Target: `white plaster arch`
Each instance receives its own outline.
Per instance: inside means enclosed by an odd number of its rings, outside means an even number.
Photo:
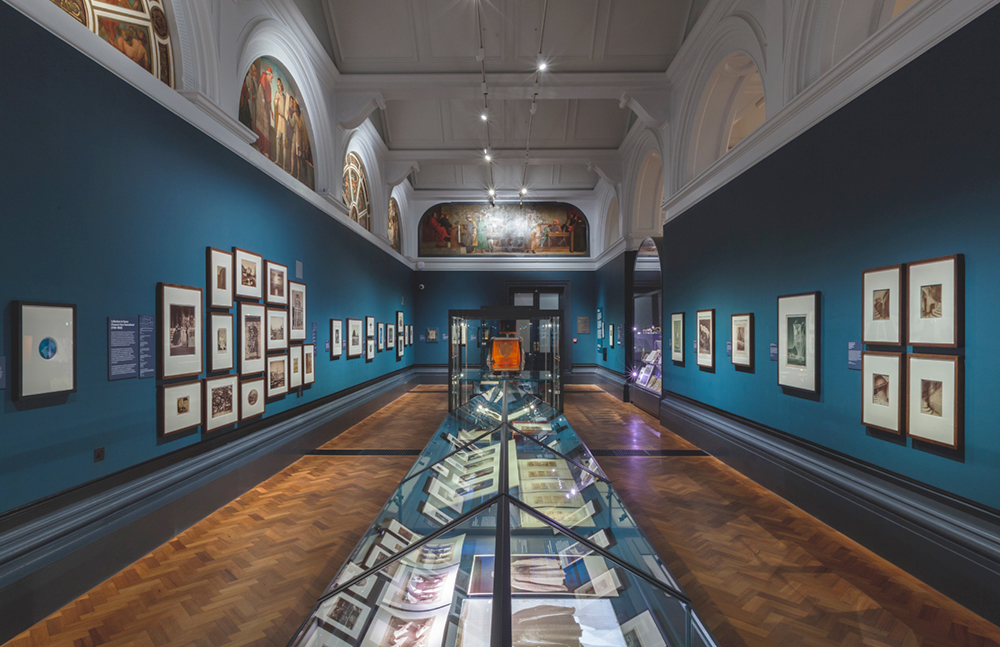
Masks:
[[[392,188],[389,197],[395,199],[399,207],[400,234],[401,246],[399,253],[404,256],[416,257],[415,247],[411,247],[415,242],[416,238],[410,234],[411,229],[416,232],[417,224],[413,221],[420,216],[414,216],[411,201],[411,190],[408,179]]]
[[[685,85],[679,100],[680,104],[679,117],[675,123],[676,158],[673,165],[673,179],[678,189],[697,176],[726,152],[737,98],[746,83],[756,73],[760,75],[762,89],[768,87],[767,67],[758,23],[751,24],[745,15],[734,15],[721,20],[704,41],[704,49],[692,59],[699,62]],[[765,103],[765,114],[771,108]]]
[[[604,249],[610,249],[616,242],[622,238],[621,229],[621,221],[619,205],[619,201],[617,195],[613,195],[607,206],[605,212],[604,235]]]
[[[664,192],[664,145],[659,132],[646,128],[637,136],[625,163],[625,170],[621,193],[619,197],[619,214],[622,221],[622,234],[629,249],[636,249],[643,239],[649,236],[662,235],[662,219],[661,208]]]
[[[191,93],[196,93],[211,103],[220,105],[221,97],[218,51],[212,26],[213,22],[208,4],[200,0],[163,0],[168,16],[171,41],[173,48],[174,79],[175,89],[190,98]]]
[[[226,98],[222,109],[234,119],[238,116],[239,103],[238,96],[248,69],[257,58],[264,56],[275,58],[284,66],[301,95],[303,112],[312,145],[316,192],[322,194],[335,190],[340,191],[342,166],[333,165],[334,138],[329,117],[331,113],[326,98],[326,93],[316,71],[308,56],[289,29],[277,20],[265,19],[254,24],[248,31],[238,58],[238,77],[226,82],[227,90],[223,93]]]
[[[363,127],[344,132],[344,146],[339,166],[341,180],[344,165],[348,155],[353,152],[360,158],[367,176],[370,194],[371,233],[388,244],[387,230],[388,220],[388,201],[391,194],[385,179],[382,157],[379,153],[379,148],[373,136],[374,129],[367,129]],[[337,196],[343,204],[342,190],[338,188]],[[338,187],[342,187],[342,183],[338,183]]]

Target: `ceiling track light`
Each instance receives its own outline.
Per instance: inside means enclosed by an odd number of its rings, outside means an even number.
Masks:
[[[521,196],[525,196],[526,195],[528,191],[527,187],[522,187],[520,191],[520,194]]]
[[[487,152],[484,157],[486,162],[490,162],[492,161],[492,157]]]
[[[496,194],[496,192],[494,188],[489,188],[488,191],[488,193],[490,197],[494,197]]]
[[[538,70],[541,71],[545,71],[547,68],[547,63],[543,60],[539,62],[538,66]]]
[[[488,120],[488,116],[486,112],[483,112],[480,117],[482,121],[486,121]]]

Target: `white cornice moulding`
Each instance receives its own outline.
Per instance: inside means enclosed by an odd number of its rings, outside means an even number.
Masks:
[[[599,269],[609,262],[616,258],[627,250],[626,240],[621,238],[613,244],[613,245],[606,249],[595,259],[595,270]]]
[[[179,90],[178,93],[206,113],[211,118],[250,145],[256,142],[258,135],[243,124],[229,116],[215,103],[198,90]]]
[[[344,206],[339,200],[327,200],[291,176],[248,144],[245,134],[223,124],[232,122],[228,116],[226,122],[220,121],[203,107],[197,105],[144,70],[63,11],[52,2],[35,0],[3,0],[36,23],[162,106],[224,146],[286,188],[350,229],[398,262],[413,270],[414,265],[377,236],[364,229],[350,219]],[[220,109],[210,111],[225,114]]]
[[[420,257],[413,263],[423,263],[422,271],[490,272],[499,271],[594,271],[596,268],[594,258],[576,259],[525,257],[484,257],[462,258],[440,258]]]
[[[664,224],[677,217],[851,101],[997,4],[1000,0],[953,0],[947,3],[926,7],[921,12],[919,4],[904,12],[784,106],[733,149],[663,202]]]

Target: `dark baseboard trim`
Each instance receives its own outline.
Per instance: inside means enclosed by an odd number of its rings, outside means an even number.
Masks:
[[[0,643],[5,642],[165,542],[403,394],[418,383],[413,369],[404,369],[365,384],[365,388],[354,388],[270,419],[248,435],[84,497],[32,517],[0,533],[0,626]]]
[[[416,365],[412,368],[419,384],[448,384],[448,365],[426,365]]]
[[[665,393],[660,405],[660,423],[704,450],[992,622],[1000,624],[1000,512],[864,462],[674,394]]]
[[[630,400],[636,407],[658,418],[660,411],[660,395],[644,389],[633,384],[630,389]]]
[[[629,401],[630,387],[628,376],[625,374],[616,372],[599,365],[597,365],[594,371],[594,379],[593,383],[608,393],[625,402]]]

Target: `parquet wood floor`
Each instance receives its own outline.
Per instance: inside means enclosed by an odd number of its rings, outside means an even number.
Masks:
[[[711,457],[602,457],[601,463],[657,549],[663,555],[719,641],[725,647],[789,646],[917,646],[1000,645],[1000,630]],[[53,645],[155,647],[283,646],[414,460],[412,456],[308,456],[248,492],[8,643],[9,647]],[[687,449],[693,446],[660,427],[654,418],[605,394],[570,392],[565,399],[569,421],[593,448]],[[446,414],[446,395],[438,390],[409,393],[327,444],[329,448],[421,448]]]
[[[660,553],[721,645],[738,647],[779,646],[980,646],[1000,644],[1000,629],[712,457],[600,457],[600,463],[656,549]],[[609,398],[595,411],[575,397],[566,408],[568,420],[592,448],[632,444],[644,425],[655,426],[665,444],[672,434],[635,407]],[[612,419],[619,417],[625,424],[593,427],[590,419]]]

